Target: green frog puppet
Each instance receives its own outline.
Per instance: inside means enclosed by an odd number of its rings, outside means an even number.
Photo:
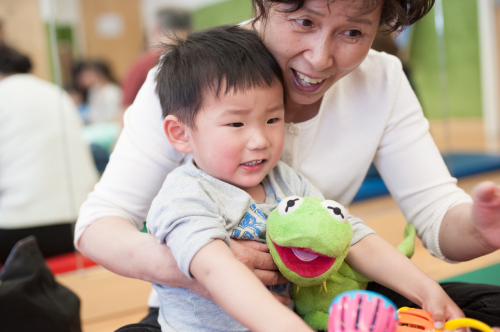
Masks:
[[[268,216],[266,240],[273,258],[282,274],[293,283],[293,289],[292,298],[295,303],[296,312],[315,330],[326,330],[328,321],[328,310],[330,303],[334,297],[345,291],[357,289],[366,289],[367,284],[370,280],[351,268],[344,260],[349,250],[353,232],[352,228],[349,222],[347,209],[339,203],[332,200],[322,200],[318,198],[290,196],[280,201],[278,207]],[[405,239],[397,248],[408,256],[413,255],[415,230],[410,223],[405,230]]]

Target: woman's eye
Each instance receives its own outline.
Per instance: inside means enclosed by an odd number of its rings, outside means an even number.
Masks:
[[[279,120],[278,118],[274,118],[267,121],[268,124],[273,124],[279,121]]]
[[[347,30],[345,33],[345,35],[352,38],[356,38],[361,36],[362,35],[361,31],[357,30]]]
[[[228,126],[235,127],[243,127],[244,124],[242,123],[231,123],[227,125],[230,125]]]
[[[295,21],[300,25],[306,27],[308,27],[313,26],[313,22],[311,20],[307,19],[296,19]]]

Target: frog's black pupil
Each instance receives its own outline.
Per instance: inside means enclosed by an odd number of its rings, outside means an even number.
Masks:
[[[295,205],[295,201],[299,200],[298,198],[296,199],[287,201],[287,207],[285,208],[285,212],[288,212],[288,208],[291,207],[293,207]]]
[[[339,215],[344,219],[344,217],[342,213],[340,208],[336,207],[330,207],[329,205],[328,209],[332,209],[334,213],[334,214]]]

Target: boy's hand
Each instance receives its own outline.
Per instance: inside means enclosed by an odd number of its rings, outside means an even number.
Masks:
[[[433,318],[434,322],[434,326],[438,329],[442,329],[447,321],[458,318],[466,318],[462,311],[444,291],[439,285],[436,287],[430,287],[430,288],[427,294],[424,298],[425,299],[422,304],[422,309],[423,309],[430,313]]]

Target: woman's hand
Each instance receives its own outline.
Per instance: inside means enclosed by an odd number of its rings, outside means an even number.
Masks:
[[[480,237],[479,241],[484,241],[485,246],[490,246],[492,251],[500,248],[500,187],[489,181],[479,183],[473,190],[472,195],[474,202],[472,212],[473,223],[476,230]]]
[[[256,241],[242,240],[235,240],[231,239],[231,250],[235,257],[249,268],[258,278],[264,285],[271,285],[284,284],[289,281],[280,273],[271,256],[267,245]],[[273,294],[279,301],[286,305],[290,304],[290,299],[286,297]]]
[[[271,256],[267,245],[256,241],[242,240],[235,240],[231,239],[231,249],[236,258],[243,263],[261,280],[264,285],[274,285],[287,283],[288,281],[279,271]]]

